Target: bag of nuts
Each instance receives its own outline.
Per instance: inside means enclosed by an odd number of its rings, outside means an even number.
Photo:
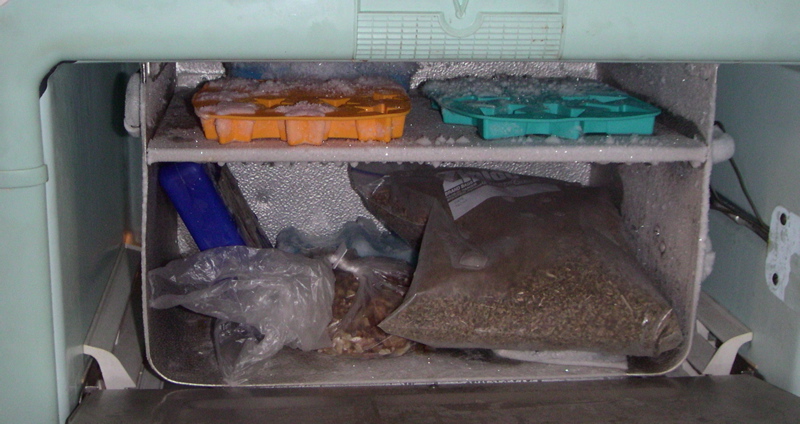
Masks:
[[[334,267],[335,285],[333,308],[333,318],[327,330],[334,345],[319,351],[327,354],[366,358],[399,356],[407,352],[414,346],[414,342],[401,337],[387,334],[377,325],[401,304],[409,285],[413,270],[405,261],[384,257],[360,257],[350,254],[345,254],[340,250],[329,258]]]

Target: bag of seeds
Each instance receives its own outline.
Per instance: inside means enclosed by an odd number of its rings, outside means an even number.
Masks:
[[[387,334],[377,325],[400,305],[410,284],[412,272],[411,266],[400,260],[383,257],[358,257],[352,254],[345,254],[341,250],[330,257],[334,267],[335,285],[333,308],[333,318],[327,330],[333,343],[332,347],[321,349],[322,353],[364,358],[399,356],[407,352],[414,346],[414,342],[404,338]]]
[[[445,202],[442,190],[437,180],[431,178],[431,167],[422,165],[406,164],[400,165],[376,163],[366,163],[349,169],[349,175],[352,187],[358,193],[367,209],[390,230],[404,240],[414,249],[418,249],[432,204],[437,200]],[[387,175],[392,175],[391,183],[385,179]],[[424,171],[418,174],[417,170]]]
[[[478,348],[520,350],[578,350],[637,356],[655,356],[679,346],[683,337],[676,315],[636,260],[623,235],[622,221],[606,190],[585,187],[550,179],[468,168],[439,169],[428,167],[385,175],[372,181],[373,193],[387,193],[387,198],[370,199],[380,204],[396,218],[425,226],[418,263],[411,286],[402,305],[379,325],[385,332],[438,348]],[[412,197],[421,207],[403,209],[401,203]],[[378,218],[400,234],[385,217],[379,214]],[[393,199],[393,193],[400,193],[404,199]]]

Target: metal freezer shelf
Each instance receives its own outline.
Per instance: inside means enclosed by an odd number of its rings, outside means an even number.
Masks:
[[[488,140],[479,137],[474,127],[444,124],[439,113],[431,108],[429,99],[412,94],[412,109],[407,119],[404,137],[387,143],[337,139],[327,141],[321,146],[290,146],[278,139],[259,140],[247,143],[237,142],[224,145],[204,137],[198,120],[191,109],[187,92],[178,92],[173,96],[160,126],[147,147],[147,163],[178,161],[222,162],[338,161],[342,162],[361,161],[433,162],[448,161],[552,162],[619,162],[626,163],[688,161],[700,163],[708,159],[708,146],[704,141],[686,137],[662,125],[657,125],[652,136],[591,135],[574,140],[535,136]]]

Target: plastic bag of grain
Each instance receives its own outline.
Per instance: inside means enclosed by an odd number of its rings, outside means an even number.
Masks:
[[[479,348],[525,350],[576,350],[640,356],[655,356],[679,346],[683,338],[676,315],[637,261],[623,235],[622,220],[605,189],[584,187],[551,179],[477,169],[417,167],[411,172],[399,171],[373,178],[366,193],[382,193],[378,198],[365,199],[379,217],[391,230],[393,221],[413,222],[425,226],[417,268],[403,304],[379,326],[387,332],[438,348]],[[400,193],[404,199],[392,199],[392,193]],[[387,220],[380,211],[392,215]],[[406,205],[423,205],[411,209]]]

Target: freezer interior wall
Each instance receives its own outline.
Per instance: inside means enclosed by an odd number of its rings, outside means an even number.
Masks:
[[[685,336],[691,333],[702,262],[705,254],[705,222],[708,164],[701,162],[674,161],[639,163],[547,162],[534,160],[526,162],[434,163],[441,166],[482,166],[528,174],[548,176],[590,185],[607,185],[617,192],[627,233],[636,249],[637,257],[655,280],[658,290],[670,301],[678,316]],[[356,362],[285,349],[258,375],[253,376],[247,384],[260,386],[392,384],[403,383],[505,381],[584,378],[626,375],[621,371],[598,368],[526,364],[509,367],[477,357],[438,355],[416,358],[412,355],[384,361]],[[712,65],[656,64],[476,63],[417,63],[408,83],[411,88],[430,78],[503,73],[542,76],[575,76],[594,78],[639,95],[665,109],[660,121],[687,137],[706,140],[713,119],[716,67]],[[230,168],[239,181],[244,194],[271,239],[283,228],[291,225],[312,234],[323,235],[334,231],[347,221],[370,216],[349,184],[346,162],[230,162]],[[153,368],[169,381],[197,385],[225,385],[216,365],[211,337],[211,320],[177,308],[162,310],[147,309],[145,316],[148,355]],[[197,250],[155,179],[160,165],[156,162],[147,167],[145,263],[148,271]],[[679,365],[689,348],[689,343],[658,358],[631,362],[627,375],[652,375],[666,373]],[[220,67],[177,63],[176,84],[195,85],[205,77],[217,78]],[[318,69],[319,64],[300,64],[294,70]],[[160,111],[165,101],[155,102],[152,109]],[[383,69],[407,69],[397,64]]]

